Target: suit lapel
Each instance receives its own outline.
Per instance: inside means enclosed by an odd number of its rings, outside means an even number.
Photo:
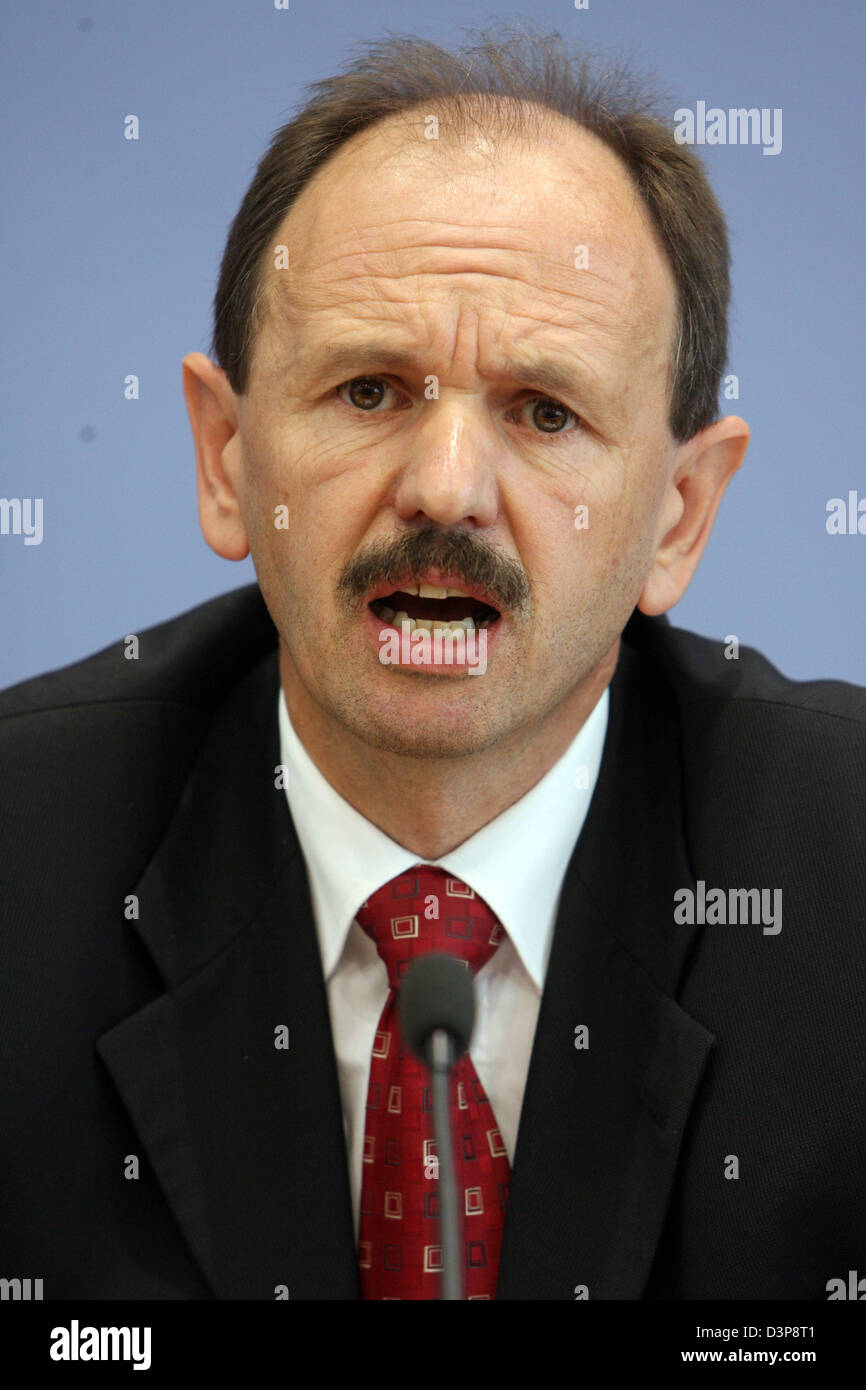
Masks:
[[[641,1299],[659,1240],[684,1128],[714,1037],[677,1005],[674,995],[697,929],[673,924],[674,889],[695,886],[684,843],[680,759],[670,694],[624,641],[612,686],[608,732],[596,792],[564,882],[521,1116],[511,1182],[497,1297],[516,1299]],[[575,1028],[588,1028],[588,1047],[575,1048]]]
[[[304,864],[282,789],[274,786],[279,754],[277,722],[278,669],[275,653],[245,679],[215,715],[168,833],[137,888],[141,918],[136,925],[164,981],[165,993],[102,1036],[97,1046],[125,1102],[149,1162],[212,1292],[218,1299],[273,1299],[279,1285],[293,1298],[355,1299],[358,1293],[353,1227],[340,1096],[327,1001]],[[274,1046],[279,1028],[288,1029],[288,1049]]]

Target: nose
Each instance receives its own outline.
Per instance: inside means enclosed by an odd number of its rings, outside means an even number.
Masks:
[[[492,435],[492,425],[481,418],[480,407],[474,409],[466,400],[442,397],[427,404],[425,417],[413,433],[404,469],[399,479],[394,505],[403,521],[427,519],[444,527],[471,521],[478,529],[493,525],[499,513],[499,495],[495,467],[496,442]]]

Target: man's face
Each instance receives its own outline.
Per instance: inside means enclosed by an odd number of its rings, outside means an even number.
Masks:
[[[288,248],[288,269],[271,258],[263,282],[269,308],[256,341],[248,392],[238,400],[236,471],[242,515],[262,591],[281,638],[281,673],[290,706],[300,700],[371,746],[421,756],[461,756],[540,726],[582,689],[612,650],[646,583],[676,448],[667,424],[675,321],[675,283],[642,205],[615,156],[586,133],[551,117],[549,135],[534,149],[481,132],[467,143],[419,140],[392,121],[350,140],[307,186],[273,241]],[[380,635],[399,611],[421,620],[489,619],[485,673],[472,676],[464,667],[382,664]],[[444,601],[411,591],[424,584],[464,591]],[[551,383],[540,363],[562,378]]]

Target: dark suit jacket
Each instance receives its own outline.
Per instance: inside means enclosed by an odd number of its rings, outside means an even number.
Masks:
[[[0,1277],[43,1278],[45,1298],[269,1299],[282,1284],[292,1299],[357,1299],[358,1284],[339,1088],[306,870],[282,789],[276,789],[278,672],[275,631],[254,585],[141,634],[139,660],[125,660],[121,642],[84,662],[15,687],[0,698],[0,817],[2,1120],[0,1147]],[[866,880],[864,874],[866,695],[844,682],[791,683],[754,650],[725,662],[720,645],[634,613],[611,687],[610,721],[598,784],[564,882],[515,1153],[498,1292],[499,1298],[571,1300],[582,1285],[591,1299],[825,1299],[827,1280],[866,1270]],[[769,936],[760,924],[676,925],[673,894],[701,879],[710,887],[783,889],[782,931]],[[289,1050],[273,1046],[278,1025],[290,1028]],[[589,1027],[589,1048],[574,1047],[579,1024]]]

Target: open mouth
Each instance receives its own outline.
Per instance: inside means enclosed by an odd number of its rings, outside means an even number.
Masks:
[[[440,628],[462,629],[466,631],[488,628],[500,619],[500,611],[457,588],[442,588],[423,583],[407,585],[370,602],[369,607],[376,617],[400,630],[408,622],[410,632],[418,628],[425,628],[430,631]]]

